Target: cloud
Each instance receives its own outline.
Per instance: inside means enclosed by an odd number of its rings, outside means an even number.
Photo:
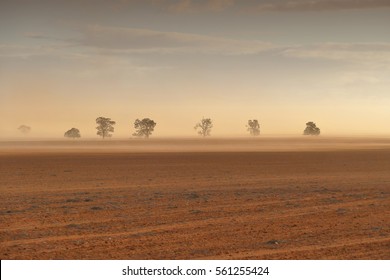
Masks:
[[[185,13],[208,12],[219,12],[234,6],[236,0],[111,0],[110,5],[112,9],[118,11],[118,10],[130,7],[134,8],[141,7],[146,7],[149,9],[154,9],[176,13]],[[101,4],[105,5],[104,1],[100,0],[84,0],[85,1],[94,1],[95,4],[97,1]]]
[[[43,53],[43,49],[35,46],[29,46],[6,44],[2,44],[4,45],[0,45],[0,59],[1,57],[10,58],[27,58],[33,56],[39,55]]]
[[[116,12],[140,11],[145,10],[161,13],[181,14],[212,13],[216,13],[229,12],[239,14],[252,14],[268,12],[289,12],[322,11],[349,10],[359,9],[390,8],[390,0],[109,0],[82,0],[76,1],[54,0],[37,1],[25,0],[15,0],[13,1],[6,1],[0,10],[6,16],[10,16],[17,11],[25,9],[25,12],[34,13],[38,10],[44,10],[57,12],[59,10],[75,10],[83,12],[87,15],[92,14],[97,11]]]
[[[64,39],[64,44],[48,44],[40,46],[30,46],[0,45],[1,56],[19,56],[23,57],[31,55],[50,54],[60,54],[61,51],[71,57],[89,56],[94,53],[99,55],[144,54],[154,53],[159,54],[191,54],[242,55],[257,54],[268,51],[287,57],[306,59],[318,59],[348,62],[390,68],[390,43],[327,43],[307,45],[285,46],[275,45],[271,43],[254,40],[242,40],[188,33],[168,32],[147,29],[127,28],[96,25],[92,26],[78,27],[79,37]],[[48,41],[51,37],[39,34],[29,34],[25,36],[41,40]],[[54,42],[59,39],[53,38]]]
[[[354,9],[368,9],[375,8],[390,7],[390,0],[264,0],[260,1],[256,0],[242,0],[238,1],[234,0],[143,0],[142,2],[147,5],[155,7],[159,9],[165,10],[176,13],[187,13],[210,12],[220,12],[229,9],[235,12],[253,13],[266,12],[292,12],[315,11],[349,10]],[[134,5],[140,0],[122,0],[119,2]]]
[[[35,57],[47,57],[51,56],[59,58],[66,58],[77,59],[81,57],[85,57],[86,55],[72,49],[70,48],[76,45],[74,43],[58,44],[47,43],[42,45],[27,44],[23,45],[19,44],[6,44],[0,45],[0,58],[10,58],[27,59]],[[39,38],[39,39],[52,40],[56,40],[44,35],[44,38]]]
[[[340,82],[345,86],[353,86],[357,85],[361,86],[366,85],[373,85],[378,84],[382,81],[381,80],[378,76],[379,75],[373,75],[373,73],[368,71],[365,71],[361,72],[345,72],[340,75]]]
[[[272,44],[253,40],[239,40],[188,33],[167,32],[145,29],[111,27],[99,26],[95,25],[79,29],[81,37],[72,40],[81,46],[98,48],[103,50],[110,51],[133,53],[204,53],[228,55],[252,54],[264,51],[272,48]]]
[[[305,46],[299,46],[287,48],[281,53],[287,57],[291,57],[309,59],[322,59],[338,61],[343,61],[351,63],[365,64],[367,66],[389,68],[390,60],[390,43],[324,43],[326,44],[321,44]]]
[[[197,12],[219,12],[224,10],[230,7],[234,6],[235,2],[234,0],[202,0],[198,1],[190,0],[180,0],[178,1],[174,1],[169,5],[168,6],[168,10],[174,12],[180,13]]]
[[[266,11],[285,12],[320,11],[344,10],[357,9],[366,9],[375,8],[390,7],[390,0],[293,0],[291,1],[266,1],[263,3],[251,6],[247,6],[243,8],[244,11],[249,12],[268,12]]]

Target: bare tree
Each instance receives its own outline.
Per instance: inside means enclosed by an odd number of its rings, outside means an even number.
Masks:
[[[314,122],[307,122],[306,125],[306,127],[303,133],[305,135],[313,135],[317,136],[320,135],[320,130],[316,125]]]
[[[145,118],[141,120],[140,119],[136,119],[134,123],[134,126],[137,132],[133,133],[133,136],[140,137],[149,138],[149,137],[152,133],[153,132],[156,125],[156,123],[152,120],[148,118]]]
[[[260,126],[258,120],[248,120],[248,125],[246,126],[248,131],[250,132],[250,135],[254,136],[258,136],[260,133]]]
[[[97,131],[97,135],[102,136],[103,140],[106,137],[110,137],[113,135],[109,133],[112,132],[114,132],[114,126],[116,123],[116,122],[111,120],[110,118],[100,117],[96,119],[96,123],[99,125],[96,127]]]
[[[210,136],[211,128],[213,127],[212,120],[209,118],[202,118],[202,120],[198,123],[195,125],[194,129],[196,130],[199,128],[198,134],[204,137],[209,136]]]
[[[18,129],[21,133],[26,134],[27,134],[31,131],[31,127],[30,127],[26,125],[22,125],[18,127]]]
[[[71,138],[79,138],[81,137],[79,129],[75,128],[71,128],[71,129],[65,132],[64,137]]]

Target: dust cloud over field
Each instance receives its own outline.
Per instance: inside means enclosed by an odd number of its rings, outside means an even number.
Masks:
[[[314,137],[303,136],[299,137],[263,137],[259,138],[255,137],[250,138],[246,137],[236,138],[176,138],[132,139],[113,139],[103,140],[99,139],[89,140],[66,140],[0,141],[0,153],[46,153],[51,152],[60,153],[64,152],[71,153],[117,153],[139,153],[162,152],[245,152],[288,151],[340,150],[373,149],[390,148],[390,138],[344,137]]]
[[[0,141],[0,189],[2,196],[0,203],[0,259],[7,259],[390,259],[390,140],[385,138],[335,138],[313,137],[281,138],[256,138],[218,139],[170,139],[85,141]]]

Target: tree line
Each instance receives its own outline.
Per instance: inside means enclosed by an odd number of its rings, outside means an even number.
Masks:
[[[147,118],[141,119],[136,119],[134,123],[134,127],[135,131],[132,135],[136,137],[145,138],[149,138],[152,134],[157,124],[154,120]],[[104,139],[112,136],[116,122],[109,118],[103,117],[98,117],[96,120],[97,135],[101,136]],[[211,136],[211,130],[213,127],[213,123],[212,119],[203,117],[194,127],[198,134],[203,137]],[[260,135],[260,125],[257,119],[248,120],[246,127],[251,136],[256,136]],[[303,132],[303,135],[311,135],[316,136],[320,135],[320,130],[313,121],[311,121],[306,123],[306,127]],[[64,137],[71,138],[80,138],[81,136],[79,129],[75,128],[71,128],[71,129],[65,132]],[[27,130],[25,125],[18,128],[21,132],[26,133]],[[27,131],[29,132],[31,128],[29,126]]]

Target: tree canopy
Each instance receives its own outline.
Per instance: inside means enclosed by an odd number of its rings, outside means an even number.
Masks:
[[[97,129],[97,135],[102,136],[103,140],[106,137],[110,137],[113,135],[109,133],[112,132],[114,132],[114,125],[117,123],[109,118],[102,117],[98,117],[95,122],[99,125],[95,128]]]
[[[79,138],[81,137],[79,129],[75,128],[71,128],[71,129],[65,132],[64,137],[71,138]]]
[[[134,123],[134,127],[136,130],[135,134],[134,132],[132,136],[148,138],[152,133],[153,132],[156,125],[156,123],[152,120],[148,118],[145,118],[141,120],[140,119],[136,119]]]
[[[18,129],[21,133],[26,134],[27,134],[31,131],[31,127],[30,127],[26,125],[22,125],[18,127]]]
[[[247,130],[251,133],[249,134],[253,136],[258,136],[260,133],[260,125],[258,121],[259,120],[248,120]]]
[[[199,129],[198,134],[204,137],[209,136],[210,136],[211,128],[213,127],[212,120],[209,118],[202,118],[200,122],[196,124],[194,128],[195,130]]]
[[[305,135],[313,135],[317,136],[320,135],[320,130],[316,125],[315,123],[310,121],[306,123],[306,127],[303,133]]]

